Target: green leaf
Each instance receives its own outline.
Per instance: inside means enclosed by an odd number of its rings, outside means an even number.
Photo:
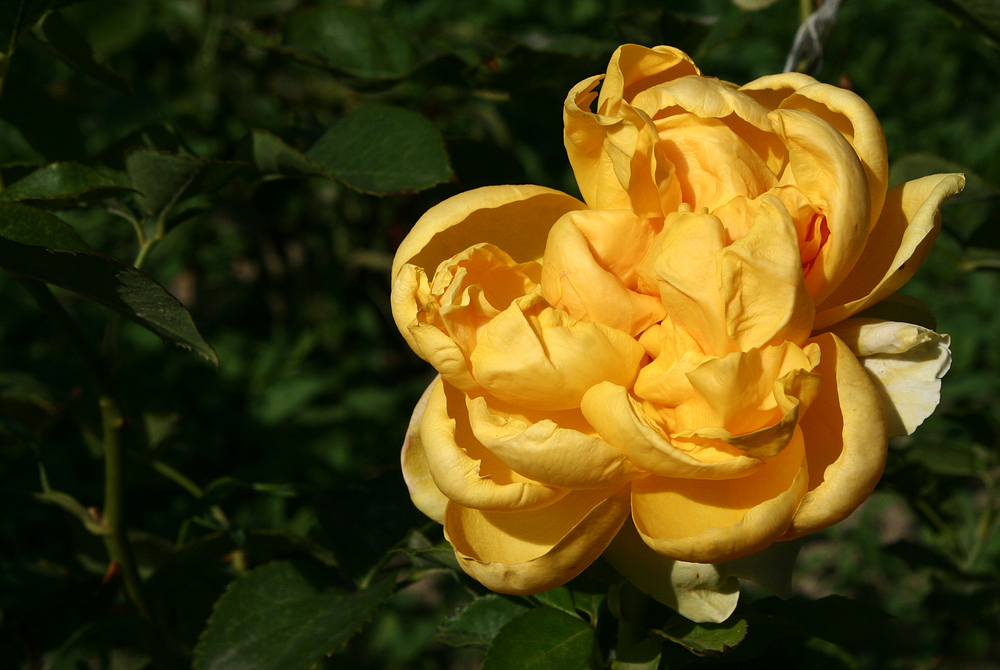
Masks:
[[[594,630],[579,618],[550,607],[531,610],[512,619],[500,629],[487,653],[481,670],[580,670],[588,664],[595,640]]]
[[[217,602],[195,652],[194,670],[305,670],[339,648],[369,620],[395,589],[394,579],[386,579],[367,589],[345,594],[334,587],[327,572],[304,562],[276,561],[251,571],[236,581]]]
[[[87,204],[130,191],[91,168],[73,162],[56,162],[38,169],[0,191],[0,201],[15,201],[46,209],[60,209],[79,204]]]
[[[41,210],[19,203],[0,202],[0,238],[26,245],[32,245],[67,251],[93,251],[90,247],[76,232],[72,227],[57,217]]]
[[[404,77],[414,68],[416,61],[414,52],[404,35],[387,21],[360,7],[335,5],[329,3],[301,9],[292,13],[285,24],[285,43],[288,48],[319,60],[324,64],[347,74],[364,79],[392,79]]]
[[[662,655],[662,641],[656,638],[648,637],[617,655],[611,666],[611,670],[658,670]]]
[[[357,108],[331,126],[305,154],[324,168],[327,173],[359,191],[377,194],[422,190],[451,179],[453,175],[441,135],[426,117],[414,112],[396,107],[377,104],[365,104]]]
[[[558,587],[556,588],[533,595],[532,598],[543,605],[558,609],[575,616],[577,608],[574,603],[573,595],[567,587]]]
[[[93,252],[66,250],[25,244],[0,236],[0,268],[68,290],[98,302],[122,314],[144,328],[183,347],[194,350],[218,366],[218,358],[215,352],[199,333],[187,309],[158,283],[139,270],[118,260]],[[4,226],[13,229],[24,239],[30,235],[22,234],[22,219]],[[72,243],[68,234],[61,238],[64,247]],[[57,234],[50,230],[43,234],[47,237]]]
[[[188,197],[201,194],[214,195],[239,172],[247,170],[249,166],[243,163],[207,160],[194,157],[146,148],[139,148],[126,155],[125,167],[132,184],[142,195],[141,201],[144,212],[152,221],[165,221],[171,210]]]
[[[91,46],[81,34],[68,24],[59,12],[52,12],[44,17],[39,26],[41,33],[49,47],[69,66],[87,75],[107,87],[125,94],[133,94],[127,81],[100,56],[94,52]]]
[[[477,598],[446,620],[438,627],[436,635],[437,639],[452,646],[489,645],[504,625],[517,616],[529,610],[527,606],[495,594],[489,594]]]
[[[741,643],[747,634],[747,622],[743,619],[731,619],[719,624],[697,623],[678,615],[671,618],[661,630],[653,630],[654,634],[679,644],[698,656],[716,656],[726,653]]]
[[[316,162],[306,157],[303,153],[285,143],[281,138],[266,130],[254,129],[245,141],[244,152],[249,160],[262,174],[279,174],[289,176],[314,176],[323,175],[323,170]]]
[[[53,0],[0,0],[0,62],[5,61],[14,51],[17,40],[21,34],[35,23],[53,3]],[[2,70],[6,71],[6,63],[1,63]]]

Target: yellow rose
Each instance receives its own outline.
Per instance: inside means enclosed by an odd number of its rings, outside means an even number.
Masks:
[[[783,542],[843,520],[870,494],[884,467],[888,436],[912,432],[933,410],[950,360],[947,337],[906,321],[920,321],[918,308],[893,295],[925,258],[939,228],[939,205],[965,183],[962,175],[935,175],[888,190],[884,135],[870,108],[856,95],[796,73],[766,77],[741,87],[703,76],[685,54],[672,48],[625,45],[614,54],[606,75],[588,79],[570,90],[564,109],[566,147],[585,202],[541,186],[490,186],[456,196],[427,211],[401,245],[394,260],[392,306],[396,324],[411,347],[440,373],[415,409],[401,455],[404,475],[416,506],[442,524],[464,570],[492,590],[527,595],[566,583],[602,554],[636,586],[696,621],[722,621],[736,605],[738,577],[751,578],[778,592],[786,585],[795,547]]]

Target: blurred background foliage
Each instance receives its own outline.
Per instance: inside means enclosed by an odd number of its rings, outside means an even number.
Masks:
[[[389,268],[395,247],[426,208],[458,192],[487,184],[536,183],[578,194],[562,145],[561,101],[572,84],[603,69],[619,43],[671,44],[689,51],[705,73],[738,83],[780,71],[800,20],[801,2],[780,0],[750,12],[727,0],[374,1],[226,0],[0,0],[0,178],[0,235],[19,241],[11,226],[42,216],[49,248],[67,222],[90,250],[141,268],[188,308],[201,336],[177,321],[167,335],[202,352],[185,352],[135,324],[137,307],[113,311],[66,290],[55,294],[103,358],[122,398],[126,520],[152,621],[136,615],[99,539],[82,524],[103,503],[100,379],[16,279],[0,275],[0,667],[62,670],[158,667],[239,668],[441,668],[599,667],[611,659],[617,620],[627,616],[628,595],[598,566],[566,588],[528,599],[493,596],[452,569],[438,529],[411,507],[397,459],[412,406],[433,375],[400,338],[389,314]],[[871,104],[885,127],[894,183],[937,171],[965,171],[970,186],[944,209],[944,230],[930,259],[904,290],[927,303],[953,341],[954,364],[944,383],[941,407],[913,437],[893,441],[886,475],[872,499],[847,522],[805,539],[795,579],[796,598],[784,603],[748,588],[731,627],[693,629],[658,605],[639,615],[656,631],[614,667],[1000,668],[1000,226],[1000,31],[995,0],[844,2],[817,77],[853,89]],[[551,653],[545,665],[514,654],[525,634]],[[0,265],[12,270],[18,255],[7,250]],[[59,285],[73,289],[75,266]]]

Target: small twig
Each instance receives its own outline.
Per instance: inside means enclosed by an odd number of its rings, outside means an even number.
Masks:
[[[802,22],[794,38],[792,47],[786,60],[784,68],[785,72],[797,71],[807,73],[816,73],[823,63],[825,45],[831,35],[842,0],[826,0]]]

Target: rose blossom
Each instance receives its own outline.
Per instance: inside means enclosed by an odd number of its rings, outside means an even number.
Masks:
[[[911,433],[934,409],[950,359],[948,338],[918,324],[926,314],[894,294],[928,254],[939,227],[939,206],[965,184],[962,175],[934,175],[887,190],[887,157],[882,130],[870,108],[854,94],[795,73],[761,78],[742,87],[702,76],[688,56],[673,48],[626,45],[615,52],[606,74],[583,81],[570,91],[564,110],[566,148],[585,202],[540,186],[494,186],[459,194],[426,212],[403,242],[394,259],[392,309],[397,325],[411,347],[440,373],[416,407],[402,452],[403,471],[415,505],[443,526],[464,570],[492,590],[527,595],[566,583],[602,555],[638,587],[696,621],[722,621],[736,605],[738,575],[780,591],[795,551],[780,543],[843,520],[870,494],[884,468],[888,436]]]

